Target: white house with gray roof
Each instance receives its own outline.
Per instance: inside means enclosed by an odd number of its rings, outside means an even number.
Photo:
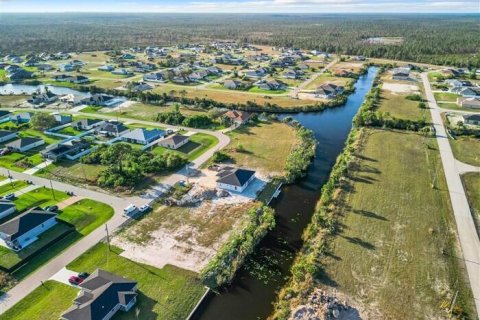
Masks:
[[[161,138],[165,135],[165,131],[158,129],[148,129],[140,128],[128,132],[122,135],[121,134],[121,139],[126,142],[146,145],[156,140]]]
[[[25,152],[34,148],[41,146],[45,144],[45,142],[43,139],[32,137],[23,137],[4,145],[8,148],[15,151],[21,152]]]

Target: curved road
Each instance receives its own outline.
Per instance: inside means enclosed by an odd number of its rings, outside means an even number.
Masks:
[[[162,183],[154,187],[154,191],[137,197],[120,197],[101,192],[81,188],[64,183],[22,173],[10,171],[0,167],[0,174],[6,176],[9,174],[15,179],[20,180],[31,180],[35,185],[49,187],[51,182],[54,189],[62,191],[71,191],[77,196],[88,198],[109,204],[114,208],[115,212],[114,216],[107,222],[108,230],[112,233],[124,224],[129,221],[129,217],[123,216],[123,209],[130,204],[134,204],[138,206],[150,203],[163,192],[171,187],[178,181],[187,179],[188,169],[184,168],[173,174],[165,178]],[[88,235],[82,238],[17,284],[17,285],[0,297],[0,314],[2,314],[42,284],[40,283],[49,279],[67,265],[81,255],[87,250],[103,240],[106,236],[105,226],[101,226]],[[230,138],[222,132],[171,126],[167,126],[172,128],[204,133],[212,135],[218,138],[219,143],[197,158],[191,163],[190,168],[198,168],[203,164],[217,151],[223,148],[229,144]],[[160,123],[131,119],[121,118],[121,120],[150,125],[160,126]],[[98,114],[96,114],[99,118],[110,119],[115,119],[117,117]],[[76,112],[63,111],[66,113],[76,114]],[[50,112],[53,110],[41,110]]]

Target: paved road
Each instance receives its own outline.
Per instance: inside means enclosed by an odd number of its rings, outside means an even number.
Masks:
[[[436,134],[450,197],[458,232],[459,239],[470,283],[475,301],[477,312],[480,316],[480,242],[479,238],[465,192],[463,187],[459,172],[459,168],[453,154],[443,122],[440,114],[445,111],[438,107],[436,102],[426,73],[422,73],[421,75],[425,89],[426,95],[430,109],[434,126],[436,130]]]
[[[187,174],[190,170],[198,168],[203,164],[217,151],[229,144],[230,138],[221,132],[187,128],[181,127],[174,128],[210,134],[216,136],[219,140],[218,144],[193,161],[189,168],[191,169],[184,168],[176,173],[164,179],[162,183],[154,187],[158,192],[152,192],[141,196],[124,198],[101,192],[85,189],[64,183],[22,173],[10,171],[0,167],[0,174],[6,176],[9,174],[15,179],[20,180],[31,180],[35,185],[49,187],[53,186],[56,190],[73,192],[76,196],[88,198],[109,204],[114,208],[115,214],[107,223],[109,231],[112,233],[126,222],[129,219],[123,215],[123,209],[128,205],[133,203],[139,206],[149,203],[160,194],[172,186],[178,181],[188,179]],[[16,286],[0,297],[0,314],[6,311],[38,287],[42,281],[48,280],[68,264],[102,240],[106,235],[105,227],[101,226],[91,233],[77,242],[16,285]],[[121,119],[128,120],[148,125],[159,125],[158,123],[146,121],[142,121],[130,119]],[[98,115],[100,118],[113,119],[117,117],[104,115]]]

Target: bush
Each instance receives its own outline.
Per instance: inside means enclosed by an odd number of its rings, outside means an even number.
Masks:
[[[219,151],[216,151],[212,157],[213,164],[214,163],[219,163],[227,161],[231,159],[231,157],[227,154],[223,152]]]
[[[300,141],[288,156],[286,160],[285,170],[286,172],[286,182],[291,183],[297,179],[305,176],[312,159],[315,155],[316,145],[317,142],[314,135],[314,132],[299,125],[296,128],[296,134]]]
[[[405,97],[405,99],[413,101],[421,101],[423,100],[421,96],[418,94],[410,94]]]

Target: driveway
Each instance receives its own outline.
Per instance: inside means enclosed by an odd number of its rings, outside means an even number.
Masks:
[[[441,115],[444,110],[440,109],[435,100],[428,78],[427,73],[422,73],[421,75],[433,122],[436,132],[437,139],[453,210],[457,228],[458,236],[463,254],[463,258],[465,263],[478,314],[480,314],[480,241],[460,176],[462,166],[458,166],[453,154],[444,125]]]

